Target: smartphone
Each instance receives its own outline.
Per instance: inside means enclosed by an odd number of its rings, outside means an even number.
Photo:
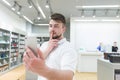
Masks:
[[[28,46],[37,58],[37,37],[29,36],[27,36],[25,40],[25,44],[27,48]]]

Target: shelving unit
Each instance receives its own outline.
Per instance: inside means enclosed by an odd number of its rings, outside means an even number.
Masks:
[[[0,72],[4,72],[4,71],[8,70],[9,66],[9,58],[10,50],[9,52],[10,48],[10,32],[6,30],[0,29]]]
[[[17,65],[17,62],[18,58],[17,60],[18,56],[18,53],[19,49],[18,51],[19,47],[19,34],[14,32],[12,32],[11,35],[11,49],[10,62],[10,67],[15,67],[13,66]]]
[[[43,42],[48,41],[49,41],[49,37],[37,37],[37,40],[38,46],[41,46]]]
[[[19,37],[19,54],[18,59],[19,57],[18,61],[19,59],[18,63],[21,63],[22,61],[23,55],[25,51],[25,35],[20,34]]]
[[[0,29],[0,74],[1,74],[20,65],[22,62],[23,52],[24,54],[25,48],[25,33],[26,35],[25,31],[24,33],[21,31],[14,30],[14,31],[1,28]]]

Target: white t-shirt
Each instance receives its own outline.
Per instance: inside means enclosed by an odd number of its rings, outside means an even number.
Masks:
[[[77,60],[77,54],[73,48],[72,48],[70,44],[66,39],[67,38],[64,38],[58,42],[58,47],[53,50],[49,55],[46,60],[46,64],[48,67],[60,70],[70,70],[74,72],[75,72],[76,68]],[[43,44],[40,49],[44,52],[44,51],[47,47],[48,46],[48,42],[47,42],[43,43]],[[38,76],[38,80],[46,80],[48,79],[41,77],[43,76]]]

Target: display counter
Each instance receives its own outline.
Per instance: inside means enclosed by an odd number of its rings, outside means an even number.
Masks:
[[[114,73],[120,71],[120,63],[112,63],[108,60],[106,60],[102,58],[103,59],[98,59],[97,62],[98,67],[97,68],[97,74],[98,80],[120,80],[120,74]]]
[[[79,52],[78,55],[78,60],[77,71],[80,72],[97,72],[97,59],[103,57],[103,53],[101,52]]]

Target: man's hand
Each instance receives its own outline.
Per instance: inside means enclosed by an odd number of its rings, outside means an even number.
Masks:
[[[48,45],[48,49],[50,52],[55,48],[58,46],[58,40],[56,39],[52,39],[53,37],[53,32],[51,32],[50,35],[50,39]]]
[[[28,48],[26,48],[26,53],[24,55],[23,60],[26,68],[31,71],[40,75],[43,75],[44,74],[44,70],[46,70],[47,66],[45,65],[45,61],[42,53],[38,48],[38,57],[36,57],[32,51]]]
[[[43,56],[42,52],[38,49],[38,57],[36,57],[32,51],[28,48],[26,48],[26,53],[24,55],[23,60],[26,68],[31,71],[39,75],[44,77],[49,80],[72,80],[73,76],[73,72],[69,70],[61,70],[50,68],[47,66],[46,66],[44,57]]]
[[[46,57],[51,53],[49,52],[53,51],[53,49],[55,49],[58,45],[58,41],[60,41],[56,39],[52,39],[53,35],[53,32],[50,33],[50,38],[48,44],[48,46],[44,53],[44,58],[48,58]]]

